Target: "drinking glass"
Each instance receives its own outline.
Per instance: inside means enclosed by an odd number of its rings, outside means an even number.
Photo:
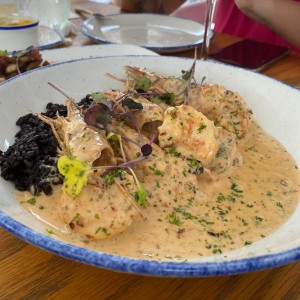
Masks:
[[[49,27],[57,31],[61,32],[67,22],[69,16],[70,10],[70,0],[16,0],[16,5],[18,13],[21,15],[33,16],[39,19],[39,24],[45,26]]]

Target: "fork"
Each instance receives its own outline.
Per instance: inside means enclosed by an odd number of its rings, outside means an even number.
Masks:
[[[95,17],[95,18],[100,20],[107,19],[111,19],[108,16],[98,13],[93,12],[87,9],[80,7],[76,7],[75,10],[76,13],[80,14],[84,13]]]

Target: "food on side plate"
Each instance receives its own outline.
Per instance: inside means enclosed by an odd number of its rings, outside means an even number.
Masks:
[[[37,22],[36,21],[35,19],[25,18],[17,19],[19,18],[4,17],[0,17],[0,26],[6,27],[7,26],[11,27],[14,26],[21,26],[33,23],[33,22]]]
[[[286,221],[293,212],[299,199],[300,175],[295,162],[282,145],[266,133],[253,119],[251,110],[239,94],[219,85],[193,82],[194,66],[177,77],[161,75],[126,65],[126,79],[119,79],[108,73],[109,78],[120,80],[126,85],[123,91],[112,90],[89,94],[77,103],[57,87],[50,84],[67,98],[65,105],[49,103],[44,113],[29,114],[20,118],[17,123],[21,128],[16,137],[16,142],[0,155],[1,176],[15,182],[18,197],[24,208],[48,223],[47,233],[75,244],[108,253],[134,257],[160,260],[167,259],[184,260],[206,255],[219,254],[248,245],[270,234]]]
[[[4,81],[21,73],[43,66],[50,64],[48,61],[43,61],[42,55],[38,49],[33,47],[30,47],[24,50],[11,53],[13,54],[8,54],[7,51],[0,51],[0,83]]]

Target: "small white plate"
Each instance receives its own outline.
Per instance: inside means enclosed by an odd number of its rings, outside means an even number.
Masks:
[[[140,47],[132,45],[120,44],[119,45],[113,44],[107,44],[103,45],[78,46],[75,47],[52,49],[41,51],[43,59],[48,61],[52,64],[65,61],[69,61],[79,59],[91,58],[100,57],[110,56],[133,55],[152,55],[157,56],[158,54],[150,50]]]
[[[60,45],[63,41],[63,37],[58,33],[52,29],[48,27],[43,26],[39,26],[38,31],[39,39],[39,43],[38,48],[41,50]]]
[[[131,44],[144,47],[151,50],[161,53],[179,52],[187,49],[194,48],[202,44],[203,40],[204,30],[204,25],[194,21],[165,15],[147,14],[118,14],[114,15],[110,15],[106,18],[100,20],[93,17],[84,21],[81,25],[81,32],[86,36],[98,42],[104,43],[127,44]],[[210,38],[214,35],[210,30]]]

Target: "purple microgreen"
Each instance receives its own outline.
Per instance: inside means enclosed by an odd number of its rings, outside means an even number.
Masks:
[[[131,98],[127,97],[122,101],[121,105],[124,107],[129,107],[127,108],[137,110],[141,110],[143,109],[143,105],[140,103],[136,102]]]
[[[74,101],[74,99],[69,96],[61,89],[57,86],[50,82],[48,82],[49,85],[55,89],[64,96],[68,99],[72,101]]]
[[[135,116],[132,112],[128,112],[128,116],[134,125],[139,135],[139,139],[141,143],[142,145],[144,141],[143,135],[142,135],[139,127],[136,120]]]
[[[116,103],[114,104],[113,109],[114,111],[116,108],[116,107],[120,106],[122,102],[128,95],[128,93],[124,94],[123,93],[120,97],[113,101]]]
[[[194,77],[196,63],[197,59],[197,54],[195,50],[195,52],[194,59],[192,65],[188,71],[183,72],[182,79],[185,80],[186,80],[186,85],[183,91],[182,92],[184,95],[184,104],[187,104],[188,100],[188,97],[191,84]]]
[[[116,169],[125,168],[131,168],[133,167],[138,163],[146,158],[147,157],[141,156],[138,158],[124,163],[114,166],[110,166],[106,168],[102,175],[105,175],[111,171]]]
[[[149,143],[151,145],[153,143],[157,136],[157,135],[156,131],[152,136]]]
[[[110,139],[117,140],[119,143],[120,149],[123,161],[126,162],[126,158],[122,142],[122,138],[121,135],[113,133],[114,132],[109,132],[106,137],[108,141]]]
[[[182,74],[182,79],[188,82],[189,83],[190,83],[194,76],[196,63],[196,58],[195,56],[192,64],[189,70],[187,71],[182,71],[183,75]]]
[[[152,91],[148,91],[146,92],[139,92],[138,95],[139,95],[146,98],[151,97],[159,96],[162,94],[157,92]]]
[[[93,126],[99,128],[98,124],[105,126],[110,123],[111,119],[111,111],[109,107],[106,104],[102,103],[98,103],[89,107],[86,111],[84,115],[84,120],[88,125]]]
[[[112,132],[114,131],[110,129],[113,129],[109,126],[105,129],[107,133],[109,133],[113,134],[118,135],[124,140],[128,142],[132,143],[138,147],[140,147],[140,144],[137,142],[123,135]]]
[[[152,151],[153,150],[151,145],[149,144],[145,144],[141,147],[141,151],[143,155],[143,156],[147,157],[147,156],[151,155]]]
[[[139,147],[140,147],[139,143],[138,143],[131,139],[125,136],[121,135],[120,136],[121,138],[128,142],[130,142]]]

